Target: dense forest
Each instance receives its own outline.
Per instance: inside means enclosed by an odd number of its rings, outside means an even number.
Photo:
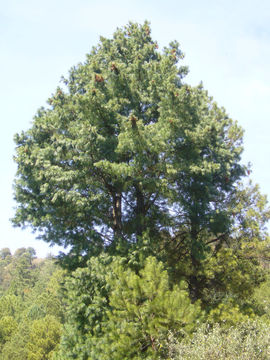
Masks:
[[[47,107],[39,109],[29,130],[15,136],[17,172],[14,188],[17,207],[13,222],[14,226],[29,226],[46,242],[63,246],[67,250],[56,258],[36,259],[34,249],[18,249],[12,256],[9,249],[1,249],[1,349],[3,359],[78,359],[82,360],[165,359],[270,359],[269,324],[270,291],[269,286],[269,238],[266,225],[270,215],[266,197],[250,179],[251,168],[241,162],[243,131],[209,95],[202,84],[193,88],[184,81],[189,69],[182,64],[183,54],[177,42],[172,42],[162,50],[152,38],[149,23],[141,25],[131,23],[115,32],[112,39],[100,38],[99,44],[88,54],[85,62],[71,68],[68,78],[62,78],[62,84],[49,99]]]
[[[16,359],[20,360],[25,359],[48,359],[59,342],[64,321],[64,307],[63,296],[60,290],[63,279],[63,270],[56,266],[55,262],[52,258],[42,259],[37,259],[34,248],[20,248],[12,255],[8,248],[5,248],[0,251],[0,358],[4,360]]]
[[[120,280],[119,286],[114,286],[114,292],[109,296],[110,306],[114,306],[114,314],[110,316],[110,329],[116,331],[117,343],[121,339],[128,355],[124,355],[123,359],[136,358],[131,352],[136,340],[141,342],[151,329],[151,336],[155,335],[157,358],[174,360],[187,359],[270,359],[270,281],[269,270],[264,272],[268,275],[263,284],[247,299],[250,306],[249,312],[244,315],[239,306],[230,306],[234,300],[228,295],[222,312],[211,316],[203,312],[200,306],[192,306],[183,283],[179,288],[169,289],[168,274],[152,257],[143,270],[137,278],[135,272],[123,270],[120,265],[115,272]],[[108,266],[108,258],[102,261],[95,259],[88,267],[71,273],[64,271],[54,258],[38,259],[33,248],[20,248],[12,255],[8,247],[0,250],[0,360],[24,360],[62,359],[98,359],[96,355],[88,356],[82,354],[89,353],[93,345],[92,329],[101,325],[98,309],[108,305],[105,295],[108,289],[103,288],[103,295],[94,291],[99,281],[105,281],[106,276],[112,278],[112,274],[101,272],[101,267]],[[117,332],[123,322],[128,321],[130,325],[125,334],[126,338],[117,336]],[[142,354],[138,353],[137,359],[147,358]],[[106,345],[105,338],[101,344]]]

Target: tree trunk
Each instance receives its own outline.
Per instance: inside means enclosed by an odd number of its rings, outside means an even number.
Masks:
[[[137,239],[138,241],[138,237],[142,236],[143,230],[144,221],[145,213],[145,209],[144,198],[143,194],[138,185],[135,185],[136,206],[135,213],[136,211],[136,231]]]
[[[121,193],[113,193],[113,226],[115,235],[120,235],[122,230],[122,197]]]
[[[198,233],[197,227],[194,223],[191,227],[191,242],[192,240],[191,249],[191,253],[190,254],[192,266],[192,274],[189,278],[189,289],[192,301],[197,301],[200,297],[200,290],[201,286],[200,282],[198,278],[198,273],[200,265],[198,250],[198,248],[197,244],[198,238],[197,239]]]

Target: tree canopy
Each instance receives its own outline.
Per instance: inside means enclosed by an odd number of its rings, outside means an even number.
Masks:
[[[183,82],[188,69],[181,65],[183,54],[177,42],[172,42],[161,51],[151,37],[148,23],[141,25],[131,23],[116,31],[111,39],[101,38],[99,44],[92,49],[86,60],[71,69],[68,77],[48,101],[49,107],[39,109],[29,130],[16,135],[17,154],[15,158],[18,168],[15,186],[15,198],[18,204],[14,222],[18,226],[29,225],[38,232],[39,237],[48,242],[70,247],[72,254],[78,256],[98,254],[104,248],[116,248],[121,243],[127,246],[138,242],[146,232],[150,240],[158,244],[164,234],[180,247],[188,248],[194,262],[202,255],[210,238],[227,233],[232,223],[232,218],[228,203],[235,190],[235,183],[245,174],[245,167],[240,164],[242,129],[230,119],[223,108],[219,108],[202,86],[192,87]]]

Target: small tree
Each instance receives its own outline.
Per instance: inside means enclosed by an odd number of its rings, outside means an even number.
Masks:
[[[179,338],[184,337],[192,332],[199,323],[202,314],[199,303],[192,305],[187,290],[183,282],[180,286],[170,287],[168,274],[164,269],[162,264],[157,262],[155,258],[149,257],[146,261],[145,267],[141,270],[139,275],[130,270],[126,270],[121,266],[116,268],[111,283],[112,292],[109,299],[111,308],[108,314],[108,323],[106,329],[105,339],[106,346],[103,341],[103,358],[107,360],[111,359],[120,360],[124,358],[131,359],[154,359],[167,358],[167,352],[166,343],[168,339],[168,332],[171,331]]]
[[[2,248],[0,251],[0,258],[1,260],[5,260],[7,257],[11,257],[11,252],[9,248]]]
[[[202,312],[199,303],[191,303],[187,289],[184,282],[174,286],[170,284],[168,273],[162,264],[152,257],[148,257],[138,273],[130,269],[123,258],[102,255],[89,260],[87,267],[75,270],[67,280],[65,287],[67,291],[67,320],[59,348],[55,355],[55,359],[70,359],[74,358],[100,360],[115,359],[149,359],[167,358],[167,343],[169,330],[180,338],[191,334],[202,318]]]

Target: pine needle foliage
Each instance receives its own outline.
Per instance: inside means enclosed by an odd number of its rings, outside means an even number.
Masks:
[[[112,39],[101,37],[98,45],[92,49],[85,62],[72,68],[67,78],[48,101],[48,107],[39,109],[29,130],[15,136],[16,148],[15,160],[18,166],[15,184],[15,196],[18,206],[13,222],[18,226],[31,226],[44,241],[70,248],[70,269],[83,264],[89,257],[109,248],[115,251],[119,244],[126,244],[125,248],[139,241],[144,233],[148,234],[152,243],[160,243],[165,232],[179,250],[179,256],[188,251],[194,264],[203,257],[207,247],[206,239],[200,235],[207,232],[208,236],[225,233],[230,229],[231,219],[228,210],[228,200],[235,190],[234,183],[244,175],[246,168],[239,163],[242,150],[242,129],[230,119],[223,108],[219,108],[202,85],[192,87],[183,82],[188,69],[182,65],[183,53],[176,40],[160,51],[152,38],[149,23],[141,25],[131,23],[115,32]]]

